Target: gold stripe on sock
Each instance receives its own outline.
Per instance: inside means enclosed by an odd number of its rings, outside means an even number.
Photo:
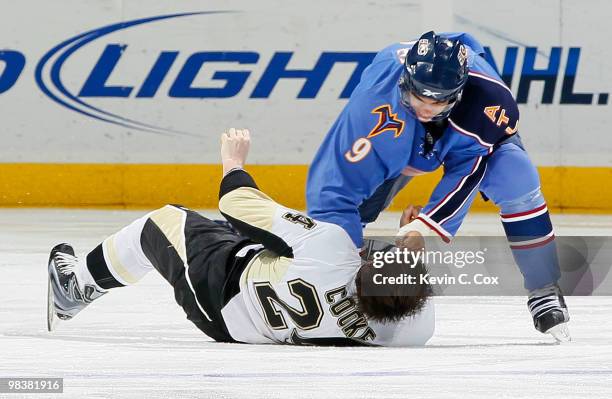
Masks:
[[[115,233],[103,241],[103,248],[105,256],[108,258],[109,264],[109,270],[119,276],[124,282],[121,283],[134,284],[139,280],[133,276],[121,262],[116,250],[115,241]]]

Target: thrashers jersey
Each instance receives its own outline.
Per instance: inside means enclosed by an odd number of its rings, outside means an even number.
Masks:
[[[434,327],[433,303],[429,302],[420,313],[399,322],[382,324],[369,320],[360,313],[353,298],[355,277],[361,264],[359,251],[346,231],[337,225],[316,220],[297,211],[278,204],[258,189],[252,178],[244,170],[234,170],[222,180],[219,207],[221,212],[240,233],[259,243],[242,249],[236,256],[243,256],[252,251],[257,251],[242,273],[238,292],[221,311],[230,335],[237,341],[249,343],[275,343],[323,345],[371,345],[394,346],[422,345],[432,336]]]
[[[439,123],[421,123],[402,105],[398,82],[403,70],[404,57],[415,42],[396,43],[380,51],[363,73],[347,104],[329,131],[310,166],[307,184],[307,198],[308,214],[320,220],[340,225],[347,231],[357,246],[363,245],[362,222],[359,211],[360,205],[372,196],[385,181],[396,178],[401,175],[413,176],[431,172],[443,166],[444,174],[417,218],[447,243],[456,233],[478,191],[478,187],[486,172],[487,158],[498,144],[518,133],[519,111],[511,92],[484,56],[484,48],[471,35],[463,33],[441,35],[461,40],[467,50],[466,62],[470,71],[460,102],[454,107],[448,119]]]

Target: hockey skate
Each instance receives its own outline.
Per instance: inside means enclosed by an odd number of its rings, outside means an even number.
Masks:
[[[551,334],[557,342],[570,342],[571,338],[567,324],[570,319],[567,307],[565,303],[564,298],[559,287],[555,284],[529,292],[528,307],[534,321],[534,325],[537,330],[543,333]]]
[[[79,265],[73,249],[70,245],[64,243],[56,246],[51,250],[48,266],[48,292],[47,323],[48,331],[52,331],[59,320],[68,320],[72,318],[94,300],[105,294],[105,292],[90,284],[84,284],[78,280],[79,273],[78,272]]]

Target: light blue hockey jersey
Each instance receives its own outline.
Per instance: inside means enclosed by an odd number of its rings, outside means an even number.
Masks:
[[[369,198],[384,181],[400,175],[434,171],[443,164],[444,174],[419,216],[421,220],[448,242],[458,229],[476,193],[486,170],[486,159],[498,143],[518,132],[519,111],[511,93],[493,67],[484,59],[482,46],[468,34],[458,33],[442,35],[462,40],[468,50],[469,77],[461,100],[453,109],[448,119],[448,125],[428,156],[422,155],[426,131],[424,125],[414,118],[401,103],[398,81],[402,72],[405,55],[414,42],[393,44],[378,53],[369,67],[365,69],[360,82],[353,92],[347,104],[327,134],[310,167],[307,185],[307,204],[309,214],[314,218],[339,225],[347,231],[358,248],[363,242],[362,223],[358,209],[362,202]]]

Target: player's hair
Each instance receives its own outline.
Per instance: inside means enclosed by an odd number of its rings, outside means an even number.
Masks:
[[[358,306],[359,311],[365,315],[368,319],[385,323],[398,321],[406,317],[414,316],[422,310],[433,292],[429,284],[421,280],[420,275],[426,275],[428,271],[425,265],[420,261],[413,263],[385,263],[383,267],[377,268],[373,266],[373,262],[370,260],[363,263],[356,276],[356,292],[353,297]],[[396,284],[376,284],[375,282],[383,281],[383,277],[403,278],[404,283]],[[412,285],[407,282],[408,276],[415,276]]]

